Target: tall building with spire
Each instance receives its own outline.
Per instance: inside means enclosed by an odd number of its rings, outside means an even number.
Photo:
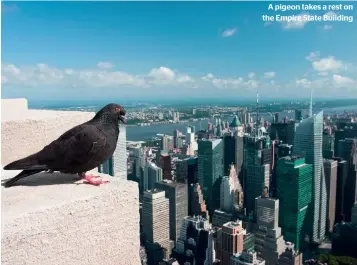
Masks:
[[[310,116],[299,123],[296,129],[294,140],[293,155],[297,155],[304,156],[307,164],[311,164],[313,167],[312,212],[312,225],[309,230],[310,234],[310,241],[318,243],[324,239],[326,228],[327,200],[327,193],[326,180],[324,175],[322,151],[323,127],[323,110],[316,115],[312,115],[312,99],[310,105]]]
[[[249,215],[253,215],[255,208],[255,198],[259,197],[264,187],[269,187],[270,181],[271,166],[272,160],[271,144],[270,137],[268,136],[265,128],[258,125],[259,117],[259,95],[257,92],[256,105],[256,120],[255,127],[253,131],[253,136],[244,136],[243,141],[244,145],[243,158],[243,184],[245,197],[244,201],[246,210]]]

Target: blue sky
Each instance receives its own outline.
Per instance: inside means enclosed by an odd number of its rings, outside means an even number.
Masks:
[[[142,98],[229,97],[253,97],[257,91],[264,97],[283,98],[308,96],[313,87],[316,97],[351,97],[357,95],[357,46],[356,21],[351,22],[265,23],[262,19],[263,14],[299,15],[304,11],[280,12],[268,11],[268,2],[62,2],[4,2],[2,8],[2,97],[26,97],[34,99],[121,98]],[[342,11],[332,15],[357,16],[357,4],[354,2],[354,11]],[[324,15],[328,11],[310,12],[310,14]]]

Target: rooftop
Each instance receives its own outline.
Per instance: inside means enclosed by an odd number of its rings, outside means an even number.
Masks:
[[[296,155],[294,156],[286,156],[281,158],[282,160],[293,161],[294,161],[304,158],[303,156]]]

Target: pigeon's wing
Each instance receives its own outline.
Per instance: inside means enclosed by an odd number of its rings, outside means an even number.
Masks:
[[[107,138],[105,134],[94,125],[82,125],[80,129],[70,137],[59,138],[43,149],[39,154],[39,160],[45,164],[50,168],[56,170],[66,170],[81,165],[86,164],[94,159],[99,159],[101,150],[106,146]]]

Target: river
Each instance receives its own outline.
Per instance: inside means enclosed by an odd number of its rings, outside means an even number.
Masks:
[[[178,130],[185,133],[187,125],[191,125],[196,127],[196,130],[203,129],[207,129],[209,120],[203,120],[199,121],[187,123],[165,124],[160,124],[148,126],[127,126],[126,130],[127,136],[127,141],[143,141],[154,137],[158,134],[164,134],[173,135],[174,130]],[[357,105],[355,106],[349,106],[332,108],[328,109],[324,109],[324,114],[330,114],[340,113],[344,111],[350,111],[357,110]],[[295,114],[294,112],[290,113],[285,112],[281,112],[279,116],[282,120],[286,115],[290,118],[294,118]],[[268,115],[263,114],[259,115],[266,120],[270,122],[272,121],[272,117]],[[307,114],[307,110],[303,110],[303,115]],[[225,120],[231,121],[233,117],[230,117]],[[318,113],[317,109],[314,113]]]

